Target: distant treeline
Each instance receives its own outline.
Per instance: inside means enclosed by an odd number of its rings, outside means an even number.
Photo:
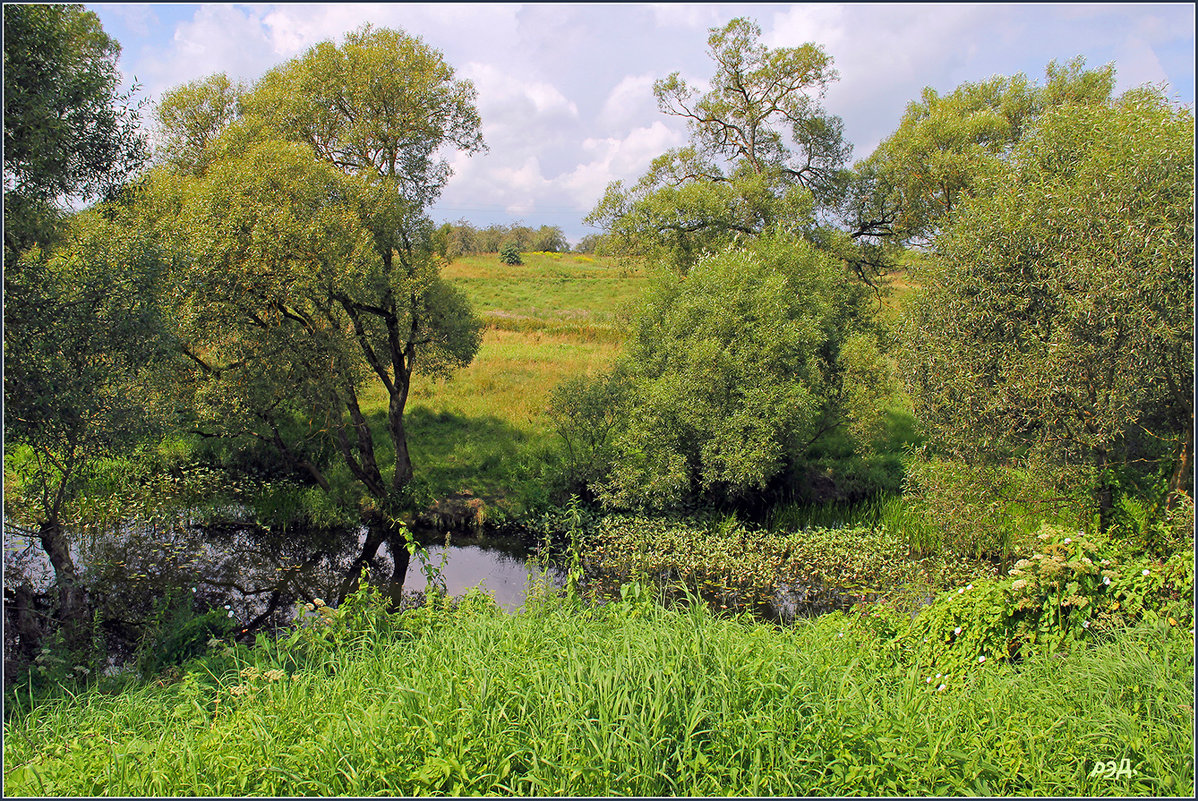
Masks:
[[[560,227],[544,225],[536,229],[518,222],[509,225],[497,224],[480,229],[464,219],[455,222],[443,224],[438,230],[436,237],[439,250],[447,257],[452,258],[463,255],[498,252],[502,246],[512,243],[522,252],[571,252],[571,246]],[[579,253],[600,253],[603,238],[602,234],[587,234],[572,250]]]

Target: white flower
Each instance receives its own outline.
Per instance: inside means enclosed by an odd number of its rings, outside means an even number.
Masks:
[[[979,663],[983,663],[986,661],[986,657],[983,655],[978,657],[978,661]]]
[[[963,593],[965,591],[964,588],[959,588],[958,591],[959,594]]]
[[[1151,572],[1147,569],[1142,570],[1142,576],[1148,576]]]
[[[234,614],[231,610],[227,612],[227,617],[231,618],[235,615]]]
[[[936,677],[938,679],[942,678],[942,675],[944,674],[937,674]]]
[[[931,677],[927,677],[925,680],[925,682],[929,684],[932,682],[932,678]]]
[[[1064,541],[1063,541],[1065,545],[1069,545],[1072,541],[1071,538],[1065,538]]]
[[[1089,620],[1085,620],[1087,621],[1083,621],[1082,626],[1084,628],[1088,628],[1090,624]]]
[[[1109,585],[1111,584],[1111,580],[1109,576],[1104,576],[1103,580],[1103,584],[1105,585]]]
[[[962,632],[962,628],[963,627],[959,626],[954,629],[954,634],[955,636],[959,636]]]
[[[193,587],[191,588],[193,593],[197,593],[198,592],[198,588],[197,587]]]
[[[841,632],[837,634],[837,638],[843,638],[844,634],[845,633]]]
[[[232,607],[228,604],[225,604],[223,608],[227,610],[230,610],[231,608]]]
[[[965,589],[968,590],[972,590],[972,584],[968,584]]]
[[[937,687],[937,691],[942,691],[946,689],[946,684],[942,683]]]

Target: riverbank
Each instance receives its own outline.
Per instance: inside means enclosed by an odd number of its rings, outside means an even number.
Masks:
[[[714,617],[701,604],[674,611],[634,596],[595,610],[548,592],[519,615],[504,615],[480,595],[391,616],[360,598],[336,611],[311,610],[312,625],[279,642],[247,647],[215,641],[206,656],[173,673],[114,692],[89,691],[14,714],[5,721],[5,788],[8,795],[465,795],[491,793],[510,795],[1191,795],[1193,635],[1146,625],[1121,629],[1064,653],[1027,655],[1019,664],[979,664],[947,681],[928,674],[865,617],[837,613],[784,628]],[[1106,772],[1108,761],[1129,770]]]

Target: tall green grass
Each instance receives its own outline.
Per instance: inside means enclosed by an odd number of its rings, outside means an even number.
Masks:
[[[1142,627],[1064,656],[1032,657],[1019,666],[988,664],[942,690],[890,653],[855,618],[833,614],[789,629],[711,617],[700,605],[674,612],[646,603],[618,603],[590,613],[564,600],[548,598],[512,618],[468,601],[457,613],[438,605],[395,619],[372,617],[314,640],[214,655],[192,665],[179,681],[150,683],[117,695],[90,692],[11,715],[4,724],[5,792],[15,795],[558,795],[1190,795],[1193,789],[1193,644]],[[1134,774],[1092,778],[1096,762],[1126,759]]]

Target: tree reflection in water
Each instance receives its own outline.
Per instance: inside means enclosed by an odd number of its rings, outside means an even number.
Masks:
[[[446,548],[444,532],[417,532],[421,541],[433,542],[422,557],[409,559],[405,549],[397,566],[387,537],[371,535],[365,526],[355,530],[268,529],[250,524],[205,525],[183,518],[130,525],[103,537],[79,537],[73,551],[92,606],[98,613],[113,664],[130,658],[150,624],[167,607],[189,606],[194,615],[225,608],[236,623],[235,634],[245,640],[290,624],[298,603],[319,598],[334,606],[356,587],[362,572],[399,606],[415,605],[423,594],[428,576],[440,581],[450,594],[459,594],[481,582],[509,612],[520,607],[535,567],[527,564],[529,550],[518,538],[471,538]],[[37,569],[40,550],[6,542],[5,600],[6,620],[14,624],[16,614],[49,610],[51,599],[48,574]],[[10,665],[47,633],[28,630],[24,644],[15,636],[5,638],[6,660]]]

